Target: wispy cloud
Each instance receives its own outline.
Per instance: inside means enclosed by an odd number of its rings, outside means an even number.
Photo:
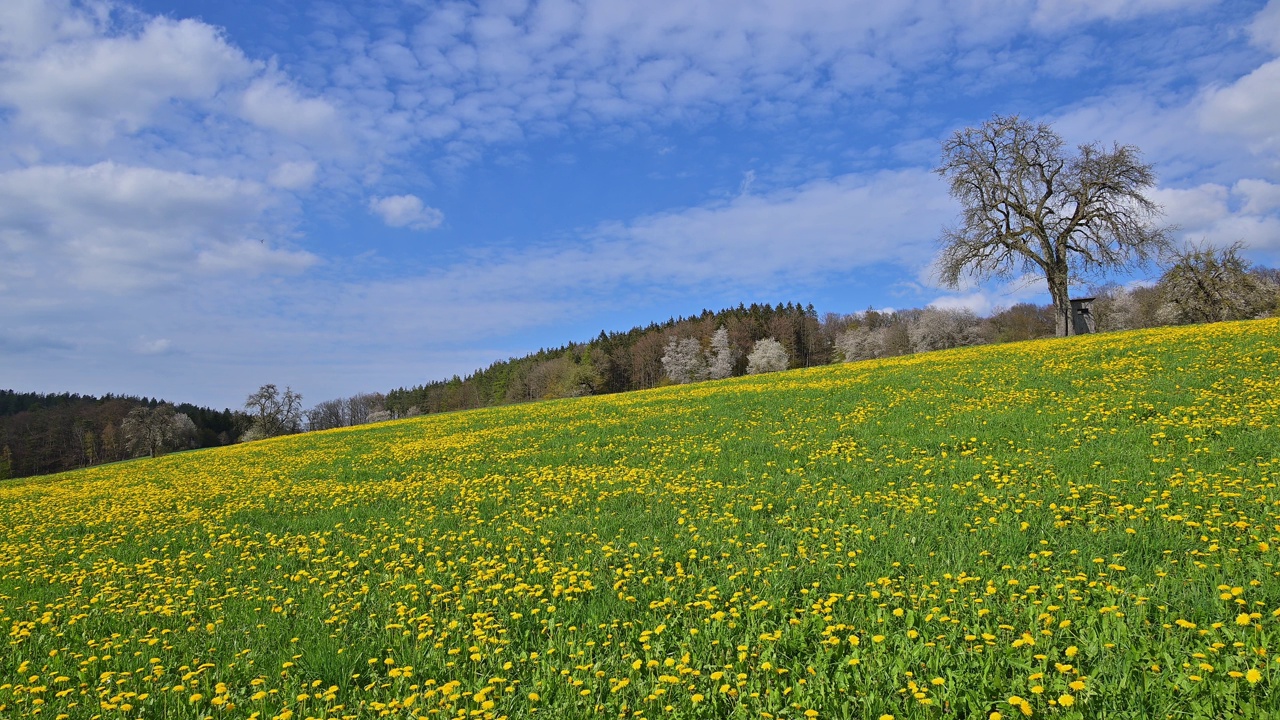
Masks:
[[[875,265],[896,264],[912,270],[927,259],[939,226],[954,210],[940,182],[931,173],[915,170],[840,176],[766,194],[750,195],[601,225],[582,232],[575,240],[513,250],[475,251],[470,258],[425,275],[370,283],[350,290],[334,312],[353,318],[352,326],[369,326],[394,315],[396,323],[412,324],[414,332],[478,339],[495,337],[515,326],[556,322],[590,307],[659,292],[785,286],[841,276]],[[449,307],[449,313],[420,313],[421,307]]]
[[[149,339],[145,337],[140,337],[136,344],[136,352],[142,355],[160,355],[168,353],[172,350],[172,342],[166,338]]]
[[[942,295],[929,302],[928,306],[942,309],[959,310],[968,310],[982,316],[1024,302],[1039,303],[1048,292],[1048,286],[1043,277],[1032,275],[1024,275],[1014,279],[984,287],[972,288],[964,292]]]

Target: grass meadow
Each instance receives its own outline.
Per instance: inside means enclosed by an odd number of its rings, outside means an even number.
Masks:
[[[0,717],[11,718],[872,718],[1208,718],[1280,716],[1280,319],[956,350],[639,392],[432,416],[148,459],[0,485],[0,619],[7,635],[0,659]]]

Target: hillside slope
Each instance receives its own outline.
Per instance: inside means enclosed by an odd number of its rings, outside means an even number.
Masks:
[[[1280,319],[964,349],[640,392],[440,415],[201,451],[0,485],[0,615],[9,629],[8,649],[0,658],[0,713],[10,717],[379,717],[807,717],[1115,717],[1267,715],[1280,712],[1280,665],[1276,661],[1280,584],[1275,565],[1280,544]]]

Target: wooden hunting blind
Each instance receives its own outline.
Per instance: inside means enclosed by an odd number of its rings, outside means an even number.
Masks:
[[[1096,332],[1096,323],[1091,310],[1094,297],[1080,298],[1070,300],[1074,334],[1086,334]]]

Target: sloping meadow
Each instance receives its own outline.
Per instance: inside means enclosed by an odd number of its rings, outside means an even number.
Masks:
[[[1280,320],[1265,320],[957,350],[619,395],[505,407],[283,438],[0,485],[0,618],[9,635],[0,660],[0,716],[49,718],[662,717],[682,718],[1213,717],[1280,714],[1280,584],[1275,565],[1280,544]]]

